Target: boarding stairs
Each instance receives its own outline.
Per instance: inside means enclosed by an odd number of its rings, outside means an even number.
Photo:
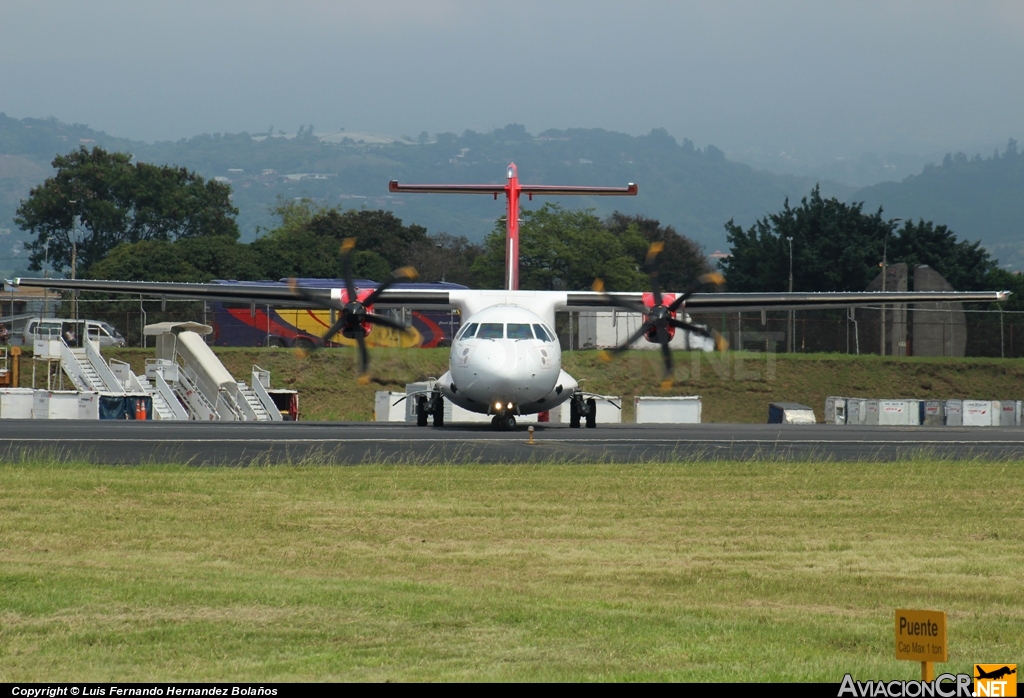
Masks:
[[[61,368],[71,379],[73,383],[79,391],[90,392],[122,394],[126,392],[124,384],[114,375],[92,342],[86,340],[82,347],[71,347],[61,340]]]
[[[238,382],[238,392],[244,401],[252,417],[253,421],[273,421],[272,413],[268,411],[254,389],[249,387],[243,382]],[[275,411],[280,419],[280,413],[275,410]]]

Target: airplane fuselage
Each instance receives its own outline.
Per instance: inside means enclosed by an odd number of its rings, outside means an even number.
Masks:
[[[438,380],[438,387],[445,398],[466,410],[487,414],[530,414],[548,410],[569,399],[577,389],[577,382],[561,369],[561,352],[557,337],[549,322],[528,308],[513,303],[488,306],[467,318],[453,341],[449,362],[449,371]]]

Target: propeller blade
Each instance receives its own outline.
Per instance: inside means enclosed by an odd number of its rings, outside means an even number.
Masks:
[[[704,337],[714,340],[716,351],[723,352],[727,350],[729,346],[728,341],[717,331],[713,329],[708,330],[701,327],[672,319],[669,323],[674,327],[689,331]]]
[[[657,336],[658,340],[661,345],[661,351],[665,367],[667,378],[671,378],[673,371],[673,362],[672,353],[669,347],[669,343],[670,339],[666,331],[659,329]]]
[[[710,331],[695,325],[674,319],[669,320],[670,326],[697,334],[704,337],[713,337]]]
[[[340,250],[343,262],[343,269],[345,285],[347,296],[346,300],[350,302],[358,300],[358,295],[352,277],[350,254],[355,245],[355,238],[347,238],[343,243]]]
[[[658,279],[659,274],[656,262],[657,256],[664,250],[664,242],[655,242],[650,245],[646,259],[646,264],[651,282],[651,288],[655,306],[662,305],[662,296],[660,290],[660,285]]]
[[[343,315],[334,323],[322,337],[322,339],[325,344],[330,341],[332,337],[342,330],[346,323],[346,319]]]
[[[684,290],[668,308],[672,312],[676,312],[681,305],[704,285],[723,285],[725,281],[724,277],[718,272],[710,272],[701,276]]]
[[[360,382],[368,382],[368,375],[366,377],[369,365],[369,354],[366,347],[365,339],[361,334],[357,334],[356,338],[355,338],[358,345],[360,360]],[[367,380],[367,381],[362,381],[364,376]]]
[[[651,322],[648,321],[643,323],[637,331],[628,339],[622,344],[610,350],[612,354],[617,354],[629,349],[630,345],[642,337],[650,328],[654,326]]]
[[[366,318],[369,322],[396,330],[403,333],[407,333],[411,330],[410,326],[401,324],[401,323],[390,318],[390,317],[373,313],[367,313]]]
[[[413,280],[418,278],[418,272],[412,266],[407,266],[394,271],[391,278],[387,279],[381,284],[362,302],[366,306],[371,306],[380,296],[385,291],[395,283],[404,280]]]
[[[308,289],[298,285],[296,279],[290,278],[288,283],[291,291],[296,297],[324,307],[332,308],[339,311],[344,310],[344,305],[335,300],[330,297],[329,292],[323,289]]]

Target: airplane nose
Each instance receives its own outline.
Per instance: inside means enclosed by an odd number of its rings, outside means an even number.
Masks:
[[[459,388],[463,388],[462,383],[468,378],[466,389],[471,389],[475,392],[488,394],[492,401],[509,401],[519,404],[537,399],[550,391],[551,386],[542,386],[538,384],[535,358],[525,343],[510,341],[483,342],[474,350],[469,365],[462,367],[459,372],[464,378],[459,381]]]

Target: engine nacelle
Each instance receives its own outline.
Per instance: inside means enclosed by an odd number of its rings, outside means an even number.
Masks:
[[[650,292],[645,292],[642,297],[642,301],[645,306],[649,308],[655,307],[654,295]],[[676,294],[668,293],[662,293],[662,304],[666,309],[676,300]],[[653,327],[643,336],[646,340],[653,343],[657,343],[657,329]],[[669,325],[666,329],[670,342],[674,336],[676,328]],[[671,318],[675,318],[677,313],[668,311],[667,315]],[[649,315],[643,315],[643,322],[647,322]]]

